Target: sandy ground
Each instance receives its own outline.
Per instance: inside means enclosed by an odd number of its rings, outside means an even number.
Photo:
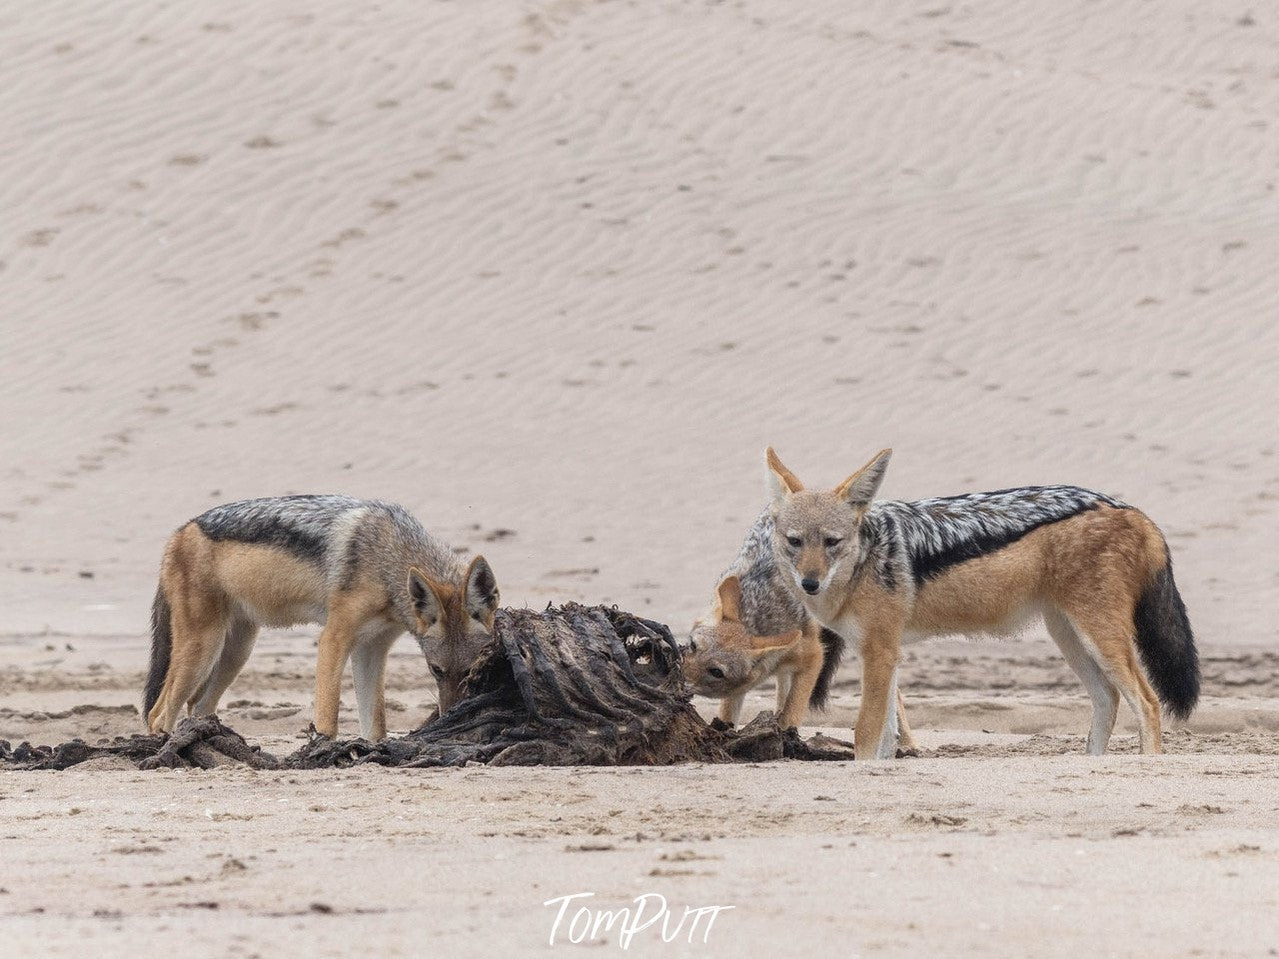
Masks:
[[[763,500],[762,449],[772,443],[805,481],[833,484],[885,444],[897,449],[883,492],[901,499],[1046,481],[1091,485],[1139,504],[1165,528],[1205,661],[1205,701],[1162,760],[1135,756],[1126,714],[1110,758],[1081,757],[1086,697],[1040,631],[1004,645],[943,642],[909,650],[901,678],[925,756],[893,763],[630,770],[145,774],[108,770],[0,775],[0,955],[136,955],[140,943],[172,944],[193,956],[538,954],[551,948],[552,898],[590,890],[608,908],[656,891],[676,906],[732,905],[696,947],[636,935],[631,952],[722,955],[1267,955],[1279,948],[1279,669],[1273,613],[1279,593],[1279,437],[1274,418],[1279,360],[1278,19],[1264,4],[1059,0],[984,5],[928,0],[673,2],[104,3],[52,0],[0,9],[0,739],[51,742],[135,731],[146,618],[163,538],[182,521],[219,501],[284,492],[341,492],[401,501],[460,550],[489,557],[508,603],[612,602],[685,628],[702,609]],[[288,751],[309,716],[314,630],[270,632],[228,697],[226,720],[273,751]],[[392,660],[393,727],[419,723],[435,693],[407,642]],[[851,723],[858,691],[851,663],[823,725],[837,734]]]
[[[880,956],[1274,955],[1279,928],[1279,655],[1252,649],[1210,656],[1204,664],[1208,695],[1188,728],[1168,731],[1166,757],[1137,757],[1131,723],[1123,715],[1111,757],[1081,756],[1089,709],[1076,679],[1039,641],[988,646],[943,642],[909,651],[904,671],[922,757],[887,763],[783,763],[638,769],[357,770],[280,773],[77,769],[62,773],[8,773],[0,779],[7,949],[53,956],[133,956],[140,940],[202,956],[548,954],[584,941],[639,954],[776,955],[803,953]],[[135,732],[143,647],[135,637],[70,644],[26,637],[8,640],[0,655],[0,736],[58,743],[77,735],[90,740]],[[299,746],[309,713],[311,640],[286,636],[267,641],[231,694],[223,719],[278,756]],[[411,729],[432,705],[420,658],[402,648],[393,658],[392,732]],[[621,926],[573,926],[579,908],[620,910],[644,895],[649,919],[667,902],[672,917],[624,936]],[[819,729],[845,738],[854,713],[856,681],[847,675]],[[685,908],[733,906],[696,924]],[[748,699],[746,714],[772,706],[770,689]],[[563,917],[552,899],[580,894]],[[357,718],[346,708],[343,729],[354,735]]]

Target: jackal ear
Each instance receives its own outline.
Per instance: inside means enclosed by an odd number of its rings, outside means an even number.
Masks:
[[[481,556],[476,556],[468,567],[465,579],[465,601],[468,615],[482,621],[488,621],[497,608],[500,596],[494,573],[485,559]]]
[[[740,580],[735,574],[725,578],[718,586],[718,595],[722,621],[740,622],[741,612],[742,594]]]
[[[439,588],[423,571],[416,567],[410,567],[407,579],[407,588],[414,612],[428,628],[442,619],[442,603],[438,593]]]
[[[770,446],[766,450],[766,456],[767,470],[766,475],[767,485],[770,496],[774,502],[779,502],[788,496],[802,490],[803,486],[796,476],[782,464],[774,449]]]
[[[866,505],[873,500],[883,480],[892,453],[892,449],[883,449],[864,466],[848,478],[835,489],[835,496],[854,506]]]
[[[773,636],[759,636],[751,638],[751,648],[754,653],[765,653],[778,652],[791,646],[803,636],[802,630],[795,630],[789,633]]]

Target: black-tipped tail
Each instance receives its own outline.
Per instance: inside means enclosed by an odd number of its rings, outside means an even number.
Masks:
[[[841,661],[845,646],[845,640],[832,630],[822,627],[820,633],[820,641],[823,647],[823,663],[817,680],[809,700],[809,707],[818,710],[825,710],[830,690],[830,685]]]
[[[157,590],[153,603],[151,621],[151,631],[152,641],[149,670],[145,687],[143,719],[145,723],[160,695],[169,667],[172,643],[171,626],[171,609],[162,585]]]
[[[1194,638],[1183,601],[1175,584],[1170,557],[1136,604],[1134,616],[1137,648],[1149,679],[1165,709],[1175,717],[1185,720],[1196,706],[1200,692],[1200,671]]]

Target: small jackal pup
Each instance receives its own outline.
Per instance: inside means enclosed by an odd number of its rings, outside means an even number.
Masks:
[[[182,526],[166,543],[152,615],[152,650],[144,702],[149,731],[171,731],[184,705],[192,715],[210,715],[250,654],[259,626],[323,623],[318,654],[314,724],[319,734],[336,735],[341,679],[347,660],[351,658],[362,736],[374,740],[385,736],[384,670],[391,644],[406,630],[417,639],[438,685],[440,713],[447,711],[460,697],[461,680],[490,636],[500,595],[491,567],[478,555],[464,568],[447,545],[430,535],[406,510],[397,505],[342,496],[287,496],[236,502],[211,509]]]
[[[873,502],[892,453],[885,449],[833,490],[808,491],[769,448],[766,455],[775,529],[773,547],[790,589],[819,623],[860,644],[863,674],[862,700],[855,728],[856,759],[892,757],[896,739],[895,692],[901,643],[939,634],[1010,634],[1041,615],[1050,635],[1085,686],[1094,706],[1087,752],[1103,754],[1113,730],[1120,695],[1137,715],[1142,753],[1161,752],[1160,704],[1179,719],[1188,716],[1198,700],[1200,678],[1197,653],[1184,605],[1174,582],[1168,545],[1156,525],[1140,511],[1106,495],[1071,486],[1028,487],[907,502]]]
[[[719,718],[730,725],[738,722],[746,693],[772,676],[777,678],[777,722],[784,729],[801,724],[809,704],[822,709],[828,690],[829,674],[819,694],[816,687],[822,674],[825,651],[815,627],[798,628],[781,635],[756,636],[743,623],[741,583],[736,576],[728,576],[719,584],[717,614],[713,623],[696,627],[683,661],[685,679],[698,695],[721,698]]]
[[[814,621],[788,588],[774,555],[772,512],[767,508],[750,530],[737,557],[718,587],[715,605],[706,620],[695,623],[683,660],[684,675],[696,694],[721,698],[719,718],[730,725],[738,723],[745,695],[770,677],[776,677],[778,722],[783,729],[801,725],[808,708],[823,710],[845,646],[842,637]],[[899,696],[903,749],[912,750],[914,745]]]

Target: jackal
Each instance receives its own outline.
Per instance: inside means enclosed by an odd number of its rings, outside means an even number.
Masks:
[[[942,634],[1010,634],[1042,615],[1049,634],[1086,687],[1094,708],[1086,751],[1103,754],[1113,730],[1120,694],[1137,715],[1142,753],[1161,752],[1160,703],[1175,717],[1186,718],[1197,703],[1200,681],[1197,651],[1184,605],[1173,578],[1169,548],[1157,526],[1141,511],[1106,495],[1071,486],[1028,487],[907,502],[874,501],[892,452],[885,449],[833,490],[808,491],[769,448],[766,453],[774,522],[773,547],[789,588],[814,619],[860,645],[864,688],[854,735],[857,759],[892,757],[897,734],[894,702],[901,642]]]
[[[323,623],[318,652],[314,725],[321,735],[336,735],[341,676],[351,658],[362,735],[373,740],[385,736],[384,670],[391,644],[406,630],[416,637],[438,686],[441,714],[458,700],[461,682],[480,649],[490,639],[500,594],[490,565],[478,555],[464,568],[451,550],[399,505],[329,495],[274,497],[237,502],[213,508],[178,528],[166,544],[152,614],[152,650],[143,706],[150,731],[171,731],[184,704],[192,715],[211,715],[251,652],[259,627]]]
[[[715,604],[706,618],[695,623],[682,663],[686,680],[698,695],[722,698],[718,717],[731,725],[738,722],[746,693],[771,677],[776,677],[778,722],[783,729],[801,724],[808,708],[823,710],[844,649],[844,640],[836,633],[817,624],[787,586],[774,554],[772,509],[766,508],[749,530],[738,555],[717,588]],[[902,731],[901,745],[904,750],[915,750],[899,695],[898,702]]]

